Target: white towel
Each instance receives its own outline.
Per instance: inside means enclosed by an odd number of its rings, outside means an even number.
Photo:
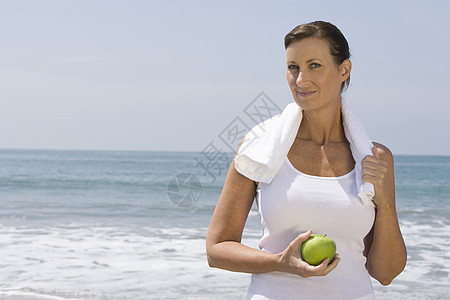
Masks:
[[[235,159],[235,167],[238,172],[250,179],[259,182],[270,183],[279,170],[291,147],[297,135],[300,124],[303,116],[301,108],[294,102],[287,105],[283,112],[253,127],[246,136],[240,147]],[[373,145],[368,136],[362,124],[359,120],[342,100],[342,112],[343,124],[345,135],[350,144],[351,151],[355,162],[356,183],[359,191],[358,195],[361,199],[364,205],[374,206],[372,199],[375,194],[373,185],[367,182],[363,183],[361,173],[361,161],[368,155],[372,155],[372,150]]]

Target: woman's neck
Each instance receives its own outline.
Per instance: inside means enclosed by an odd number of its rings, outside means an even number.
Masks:
[[[335,105],[327,105],[326,107],[315,110],[303,111],[303,117],[300,125],[300,129],[297,135],[297,138],[310,141],[322,146],[328,143],[337,143],[346,141],[345,135],[341,120],[341,102],[336,100]]]

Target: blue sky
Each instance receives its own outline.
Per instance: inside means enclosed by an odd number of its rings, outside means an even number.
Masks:
[[[200,151],[212,141],[218,141],[218,135],[237,117],[243,116],[243,109],[262,92],[282,108],[292,100],[285,76],[285,52],[282,39],[295,25],[316,20],[330,21],[339,27],[349,41],[353,65],[351,86],[344,96],[351,107],[363,122],[371,138],[386,145],[396,154],[427,154],[450,155],[450,117],[450,39],[449,2],[445,1],[131,1],[41,1],[0,0],[0,148]]]

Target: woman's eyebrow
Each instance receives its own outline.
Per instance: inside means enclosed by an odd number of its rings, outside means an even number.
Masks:
[[[306,60],[307,63],[311,62],[315,60],[322,61],[321,59],[317,58],[313,58],[309,59],[307,62]]]
[[[321,59],[317,58],[312,58],[308,60],[307,59],[306,63],[309,63],[315,60],[319,61],[323,61]],[[291,60],[286,63],[292,63],[296,64],[296,62]]]

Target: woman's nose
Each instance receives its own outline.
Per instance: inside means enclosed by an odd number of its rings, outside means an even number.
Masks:
[[[309,79],[309,76],[305,73],[307,72],[300,71],[302,72],[299,72],[296,82],[297,86],[302,87],[300,86],[304,86],[308,83]]]

